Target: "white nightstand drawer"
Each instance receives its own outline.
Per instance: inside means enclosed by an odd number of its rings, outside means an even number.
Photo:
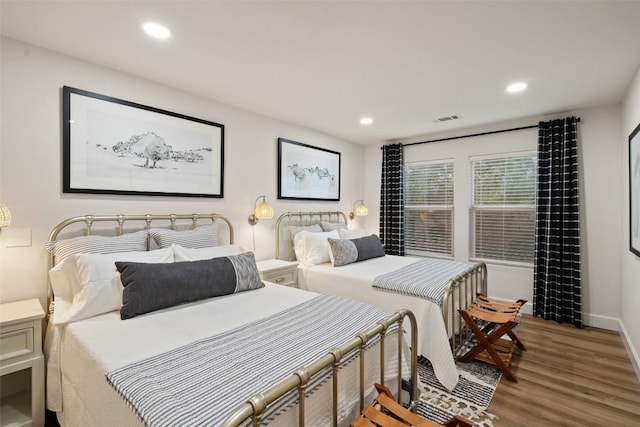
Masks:
[[[272,259],[257,261],[258,272],[262,280],[272,282],[280,285],[292,287],[297,287],[297,263],[295,262]]]
[[[44,357],[42,353],[42,324],[45,314],[38,299],[32,299],[1,304],[0,309],[0,376],[11,375],[20,371],[30,370],[30,385],[21,389],[26,391],[22,394],[18,383],[15,390],[2,396],[1,409],[2,415],[0,425],[42,427],[44,423],[45,407],[45,376]]]
[[[291,286],[295,286],[297,281],[296,273],[295,269],[294,271],[274,272],[266,272],[262,274],[263,280],[273,282],[282,285]]]
[[[32,327],[28,327],[26,328],[22,328],[10,331],[3,330],[0,336],[0,361],[1,361],[33,353],[34,349],[34,332]]]

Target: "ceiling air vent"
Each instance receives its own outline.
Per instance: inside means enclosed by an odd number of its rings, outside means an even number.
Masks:
[[[455,120],[460,118],[460,116],[456,115],[450,115],[452,116],[447,116],[443,117],[433,120],[433,121],[437,123],[440,122],[444,122],[452,120]]]

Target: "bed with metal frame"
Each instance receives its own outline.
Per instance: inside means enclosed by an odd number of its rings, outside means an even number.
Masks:
[[[470,333],[468,328],[459,315],[458,310],[466,308],[475,298],[478,293],[487,294],[487,269],[485,263],[479,261],[462,273],[450,278],[446,286],[441,306],[442,315],[452,354],[456,356],[463,347]],[[323,222],[348,224],[346,215],[339,211],[315,211],[311,212],[285,212],[277,220],[275,228],[276,240],[276,258],[286,257],[286,251],[290,250],[291,240],[286,231],[287,225],[300,226],[309,226]],[[338,278],[345,266],[333,269]],[[312,286],[306,289],[319,292]],[[421,325],[421,330],[430,326]],[[304,271],[300,269],[299,275]]]
[[[221,425],[227,426],[246,425],[261,425],[265,409],[292,390],[298,390],[299,400],[297,405],[299,425],[305,425],[305,393],[311,380],[318,375],[325,375],[330,370],[332,397],[330,404],[332,425],[342,425],[349,420],[339,420],[338,400],[340,363],[348,355],[357,354],[359,361],[359,411],[368,404],[368,399],[373,390],[373,382],[384,383],[389,374],[385,370],[389,364],[385,360],[385,337],[389,328],[393,325],[401,328],[409,323],[412,337],[417,337],[415,316],[408,310],[399,310],[386,318],[381,320],[366,330],[356,334],[354,338],[345,343],[338,343],[322,357],[310,364],[301,367],[268,389],[251,397],[245,402],[239,401],[237,410],[230,412]],[[85,235],[120,235],[159,226],[176,230],[196,228],[202,221],[219,222],[228,230],[228,238],[225,243],[234,244],[234,232],[232,224],[224,215],[215,214],[123,215],[90,215],[74,217],[63,221],[54,227],[50,234],[50,241]],[[402,384],[409,385],[407,406],[412,407],[418,402],[417,355],[414,350],[405,355],[407,347],[402,333],[397,333],[398,341],[397,392],[400,397]],[[376,357],[380,357],[379,376],[373,381],[365,380],[364,367],[372,346],[376,346],[380,351]],[[409,378],[403,377],[403,363],[407,359],[410,371]],[[117,411],[132,411],[123,399],[121,405],[117,403]],[[49,324],[47,340],[55,339],[54,327]],[[50,268],[56,265],[56,257],[50,256]],[[147,250],[152,250],[152,239],[147,239]],[[287,292],[302,292],[297,290],[287,288]],[[416,345],[413,341],[409,348],[415,349]],[[126,415],[124,419],[132,419],[131,415]],[[72,424],[69,418],[62,418]],[[285,287],[274,285],[278,289]]]

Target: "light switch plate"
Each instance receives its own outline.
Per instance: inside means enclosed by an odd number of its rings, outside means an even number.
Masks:
[[[32,246],[32,229],[21,229],[8,227],[3,229],[2,232],[5,233],[6,231],[6,248],[15,247],[28,247]]]

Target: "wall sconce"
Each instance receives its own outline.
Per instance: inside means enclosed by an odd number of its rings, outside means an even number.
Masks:
[[[248,219],[249,225],[253,226],[257,224],[259,219],[271,219],[274,214],[273,209],[266,201],[266,196],[262,195],[257,197],[254,203],[254,209],[253,213],[249,215]],[[262,203],[258,204],[259,199],[262,198]]]
[[[12,219],[10,210],[4,205],[0,203],[0,228],[9,226],[11,222],[11,218]]]
[[[352,212],[350,212],[349,217],[352,221],[357,216],[364,216],[368,215],[368,208],[364,205],[363,200],[358,200],[354,203]]]

